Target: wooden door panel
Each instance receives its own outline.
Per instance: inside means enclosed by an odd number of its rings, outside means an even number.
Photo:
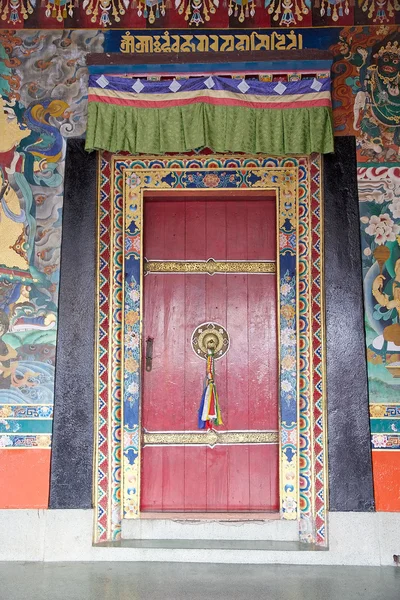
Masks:
[[[191,333],[205,318],[206,281],[204,275],[197,275],[189,276],[181,275],[185,289],[185,303],[186,325],[183,350],[183,358],[185,366],[185,410],[183,424],[184,430],[196,430],[198,424],[197,415],[200,401],[199,390],[203,387],[204,371],[199,364],[200,361],[191,348]]]
[[[278,395],[277,356],[276,311],[271,309],[271,305],[276,306],[276,277],[254,275],[248,277],[248,284],[247,288],[248,294],[248,365],[249,429],[278,430],[278,407],[277,403]]]
[[[163,454],[164,448],[160,447],[144,447],[142,450],[141,488],[141,510],[159,512],[163,511]]]
[[[276,313],[276,277],[272,275],[222,274],[156,274],[144,277],[144,318],[143,339],[154,337],[152,372],[143,372],[142,399],[142,427],[149,431],[197,431],[198,410],[205,377],[205,363],[191,349],[191,333],[203,321],[221,322],[228,330],[231,341],[230,350],[224,358],[216,361],[216,381],[224,425],[219,430],[278,430],[278,391]],[[193,446],[144,447],[142,453],[141,509],[153,511],[249,511],[276,510],[278,505],[278,445],[245,445],[213,447]],[[204,198],[192,200],[157,200],[145,202],[145,255],[148,260],[272,260],[276,257],[275,219],[275,201]]]
[[[271,510],[279,511],[279,474],[277,468],[273,469],[270,465],[278,465],[279,455],[279,445],[253,445],[249,447],[249,509],[256,512],[265,510],[266,505]]]

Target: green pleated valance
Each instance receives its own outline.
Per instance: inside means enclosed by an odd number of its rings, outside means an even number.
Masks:
[[[205,147],[217,152],[233,152],[262,153],[270,155],[308,155],[314,152],[321,153],[333,152],[333,132],[329,80],[308,79],[295,82],[261,82],[257,80],[237,80],[214,76],[181,80],[152,81],[100,76],[92,76],[90,80],[86,150],[102,149],[112,152],[126,151],[131,153],[162,154],[169,152],[185,152]]]

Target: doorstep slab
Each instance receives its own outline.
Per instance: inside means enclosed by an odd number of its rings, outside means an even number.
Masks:
[[[121,538],[126,540],[249,540],[294,542],[299,540],[298,525],[297,521],[287,521],[279,519],[255,520],[208,520],[192,518],[182,519],[123,519]]]

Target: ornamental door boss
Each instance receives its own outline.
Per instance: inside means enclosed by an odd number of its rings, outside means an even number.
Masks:
[[[124,269],[124,323],[113,322],[111,332],[111,347],[105,347],[99,339],[99,353],[108,360],[115,376],[108,391],[100,382],[99,396],[107,405],[112,416],[118,407],[118,394],[112,394],[112,388],[118,390],[119,375],[124,372],[122,426],[113,415],[109,426],[116,432],[123,426],[123,453],[114,452],[108,455],[111,463],[105,463],[104,443],[100,437],[97,458],[98,467],[104,476],[108,475],[113,495],[105,496],[100,485],[97,490],[96,504],[105,510],[96,527],[95,539],[117,539],[120,525],[110,517],[110,509],[118,507],[120,497],[124,517],[140,517],[140,368],[141,292],[144,272],[159,269],[161,265],[145,264],[142,244],[143,208],[144,194],[154,191],[197,188],[208,189],[207,180],[219,191],[235,189],[276,193],[278,224],[278,252],[276,268],[279,285],[279,386],[280,422],[279,431],[280,453],[280,508],[282,519],[301,519],[301,536],[303,540],[326,544],[325,519],[325,478],[323,332],[321,285],[319,155],[310,158],[284,159],[268,159],[260,157],[204,157],[193,159],[175,157],[165,160],[158,158],[135,159],[115,156],[111,162],[102,159],[103,186],[100,191],[100,226],[108,218],[107,201],[112,203],[112,230],[110,240],[105,240],[104,249],[111,249],[111,256],[123,255],[124,265],[114,261],[110,314],[118,314],[122,307],[118,286]],[[189,269],[200,269],[204,272],[218,272],[218,261],[209,260],[201,265],[190,264]],[[120,327],[123,326],[124,351],[122,356],[113,351],[113,346],[117,351]],[[113,474],[120,465],[122,469],[122,489]],[[99,282],[103,281],[104,264],[100,261]],[[102,304],[100,300],[100,329],[102,324]],[[222,432],[212,435],[221,437],[230,434]],[[118,449],[117,435],[113,438]],[[221,443],[216,438],[211,444]]]

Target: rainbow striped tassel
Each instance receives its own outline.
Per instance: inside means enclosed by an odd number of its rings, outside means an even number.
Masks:
[[[206,384],[202,396],[198,416],[198,425],[199,429],[212,429],[213,426],[218,425],[222,425],[223,423],[218,400],[218,396],[214,379],[214,358],[212,353],[210,353],[207,358]]]

